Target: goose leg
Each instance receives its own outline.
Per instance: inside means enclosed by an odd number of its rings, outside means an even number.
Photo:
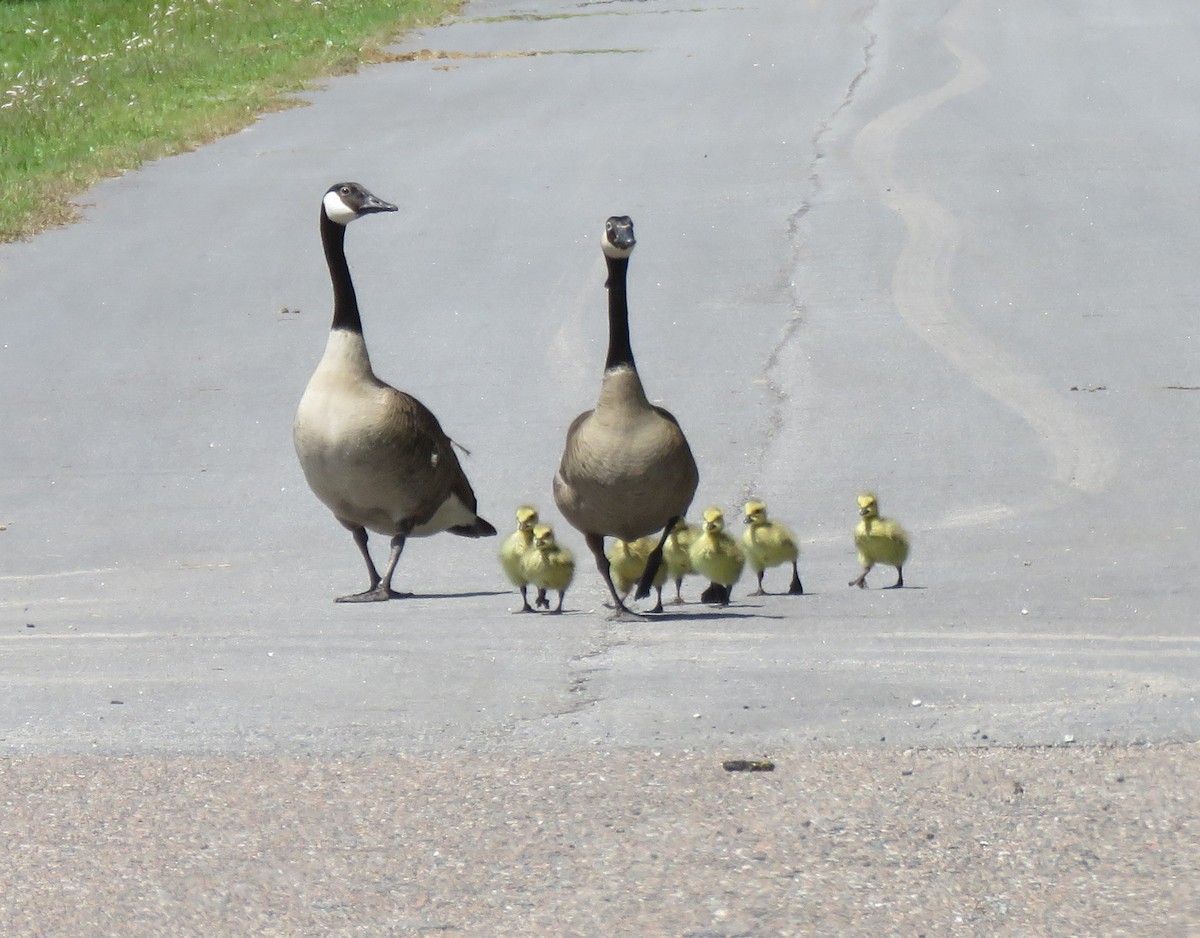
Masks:
[[[535,611],[530,605],[528,601],[527,594],[528,584],[520,586],[520,592],[523,604],[523,608],[517,610],[513,610],[514,614],[534,612]]]
[[[648,558],[645,570],[639,582],[635,595],[635,599],[642,599],[648,597],[662,561],[662,555],[665,542],[671,531],[679,520],[679,516],[673,516],[667,523],[663,530],[660,540]]]
[[[765,573],[765,569],[757,571],[757,590],[749,595],[757,596],[764,595],[768,595],[763,588],[763,578]]]
[[[892,589],[903,588],[904,584],[903,581],[902,566],[897,568],[898,574],[898,578],[896,582],[891,586],[885,588]]]
[[[789,594],[794,595],[803,595],[804,590],[798,572],[798,567],[797,562],[793,561],[793,577],[789,589]]]
[[[849,582],[848,586],[856,586],[862,589],[866,589],[866,577],[872,568],[873,564],[865,567],[859,577]]]
[[[549,609],[549,601],[547,597],[547,591],[543,588],[539,588],[534,604],[537,609]]]
[[[656,587],[657,593],[657,605],[649,612],[656,613],[662,613],[664,610],[662,598],[662,586]]]
[[[380,577],[368,549],[368,535],[365,527],[346,524],[345,526],[351,531],[354,541],[359,550],[368,570],[369,582],[368,589],[362,593],[338,597],[335,602],[346,602],[359,601],[358,597],[373,593],[380,581]]]
[[[675,579],[676,596],[672,604],[679,605],[684,604],[681,594],[681,586],[683,578],[679,577]]]
[[[585,542],[595,558],[597,566],[609,590],[615,605],[616,614],[619,618],[623,614],[642,618],[639,614],[633,612],[626,607],[619,596],[611,577],[610,564],[604,549],[604,535],[590,534],[585,534]]]
[[[359,527],[353,531],[355,541],[367,564],[371,586],[366,591],[336,598],[336,602],[343,603],[374,602],[385,601],[395,598],[404,598],[411,597],[412,593],[401,593],[391,589],[391,580],[406,540],[407,528],[392,538],[390,556],[382,577],[378,573],[367,549],[367,533],[365,528]]]
[[[565,596],[565,590],[559,591],[559,600],[556,608],[550,614],[561,614],[563,611],[563,603]]]

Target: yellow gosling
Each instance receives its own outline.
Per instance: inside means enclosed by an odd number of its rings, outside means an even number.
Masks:
[[[763,578],[766,569],[788,563],[792,565],[792,578],[788,591],[790,595],[803,595],[803,589],[798,570],[799,546],[793,533],[785,524],[768,519],[766,503],[758,500],[751,500],[745,504],[745,524],[742,539],[748,564],[757,576],[757,590],[751,595],[764,595]]]
[[[521,558],[532,544],[534,526],[540,521],[537,509],[528,505],[522,505],[515,511],[517,529],[505,539],[500,548],[499,557],[504,572],[508,579],[519,589],[524,607],[514,612],[534,612],[527,599],[527,589],[529,582],[525,577],[521,568]]]
[[[690,548],[689,557],[695,572],[709,579],[711,583],[701,596],[701,602],[712,602],[722,606],[730,604],[731,589],[740,577],[745,563],[743,553],[736,540],[724,532],[724,514],[718,507],[710,507],[704,511],[702,529]]]
[[[676,596],[672,603],[678,605],[684,602],[681,595],[681,587],[684,576],[695,572],[689,557],[689,550],[699,533],[698,529],[681,518],[674,526],[664,542],[663,559],[667,572],[667,576],[675,582]]]
[[[623,602],[631,590],[639,583],[645,573],[648,561],[658,544],[660,538],[656,535],[648,535],[631,542],[615,539],[607,554],[610,564],[610,570],[614,584]],[[662,612],[662,588],[666,581],[667,567],[661,563],[650,584],[657,590],[657,604],[650,612]]]
[[[903,588],[903,566],[907,559],[910,548],[910,538],[898,522],[880,516],[876,496],[871,493],[862,493],[858,498],[860,520],[855,529],[854,539],[858,554],[858,559],[863,568],[862,574],[848,584],[866,589],[866,576],[877,563],[897,568],[898,578],[891,588]]]
[[[535,602],[536,607],[549,609],[549,602],[546,596],[547,590],[556,590],[559,594],[558,604],[553,613],[561,613],[565,593],[573,579],[575,564],[571,551],[558,545],[550,525],[538,524],[533,529],[532,542],[529,549],[522,556],[522,574],[529,583],[537,587],[539,592]]]
[[[638,582],[645,569],[649,554],[653,548],[654,544],[647,544],[647,538],[641,538],[631,541],[626,541],[618,538],[613,541],[607,552],[612,580],[623,602],[632,588]]]

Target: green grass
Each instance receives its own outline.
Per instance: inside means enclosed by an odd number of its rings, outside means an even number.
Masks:
[[[144,161],[188,149],[248,125],[259,113],[288,104],[282,96],[302,88],[317,77],[351,71],[361,63],[383,59],[381,46],[413,26],[434,22],[459,6],[462,0],[117,0],[0,0],[0,241],[17,240],[75,217],[69,200],[98,179],[132,169]]]

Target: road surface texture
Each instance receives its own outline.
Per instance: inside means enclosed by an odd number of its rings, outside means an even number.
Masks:
[[[747,0],[474,0],[447,24],[406,38],[391,62],[332,82],[238,134],[89,191],[80,223],[0,250],[0,695],[1,934],[10,935],[1192,935],[1200,933],[1200,669],[1195,482],[1200,411],[1198,98],[1200,11],[1193,3]],[[507,534],[517,504],[533,501],[582,560],[562,617],[520,616],[491,539],[410,541],[395,581],[415,599],[356,607],[331,601],[366,584],[354,544],[307,489],[290,446],[291,415],[324,343],[332,303],[315,222],[322,191],[353,178],[402,209],[356,223],[346,240],[376,372],[424,400],[463,446],[482,514]],[[702,469],[693,515],[715,503],[734,521],[751,494],[800,534],[805,595],[749,598],[745,579],[724,611],[692,601],[650,621],[614,621],[580,538],[555,513],[549,489],[569,420],[594,402],[606,345],[601,223],[627,212],[638,227],[629,280],[634,350],[649,394],[679,417]],[[903,591],[885,568],[853,591],[855,495],[867,487],[914,535]],[[729,758],[773,760],[775,772],[724,772]]]

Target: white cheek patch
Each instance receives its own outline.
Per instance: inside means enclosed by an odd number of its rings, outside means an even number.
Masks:
[[[347,205],[335,191],[330,191],[324,196],[323,204],[326,215],[334,222],[344,226],[357,217],[357,213]]]
[[[622,259],[630,257],[632,250],[632,246],[625,249],[617,248],[604,236],[601,241],[602,251],[607,257],[615,259]]]

